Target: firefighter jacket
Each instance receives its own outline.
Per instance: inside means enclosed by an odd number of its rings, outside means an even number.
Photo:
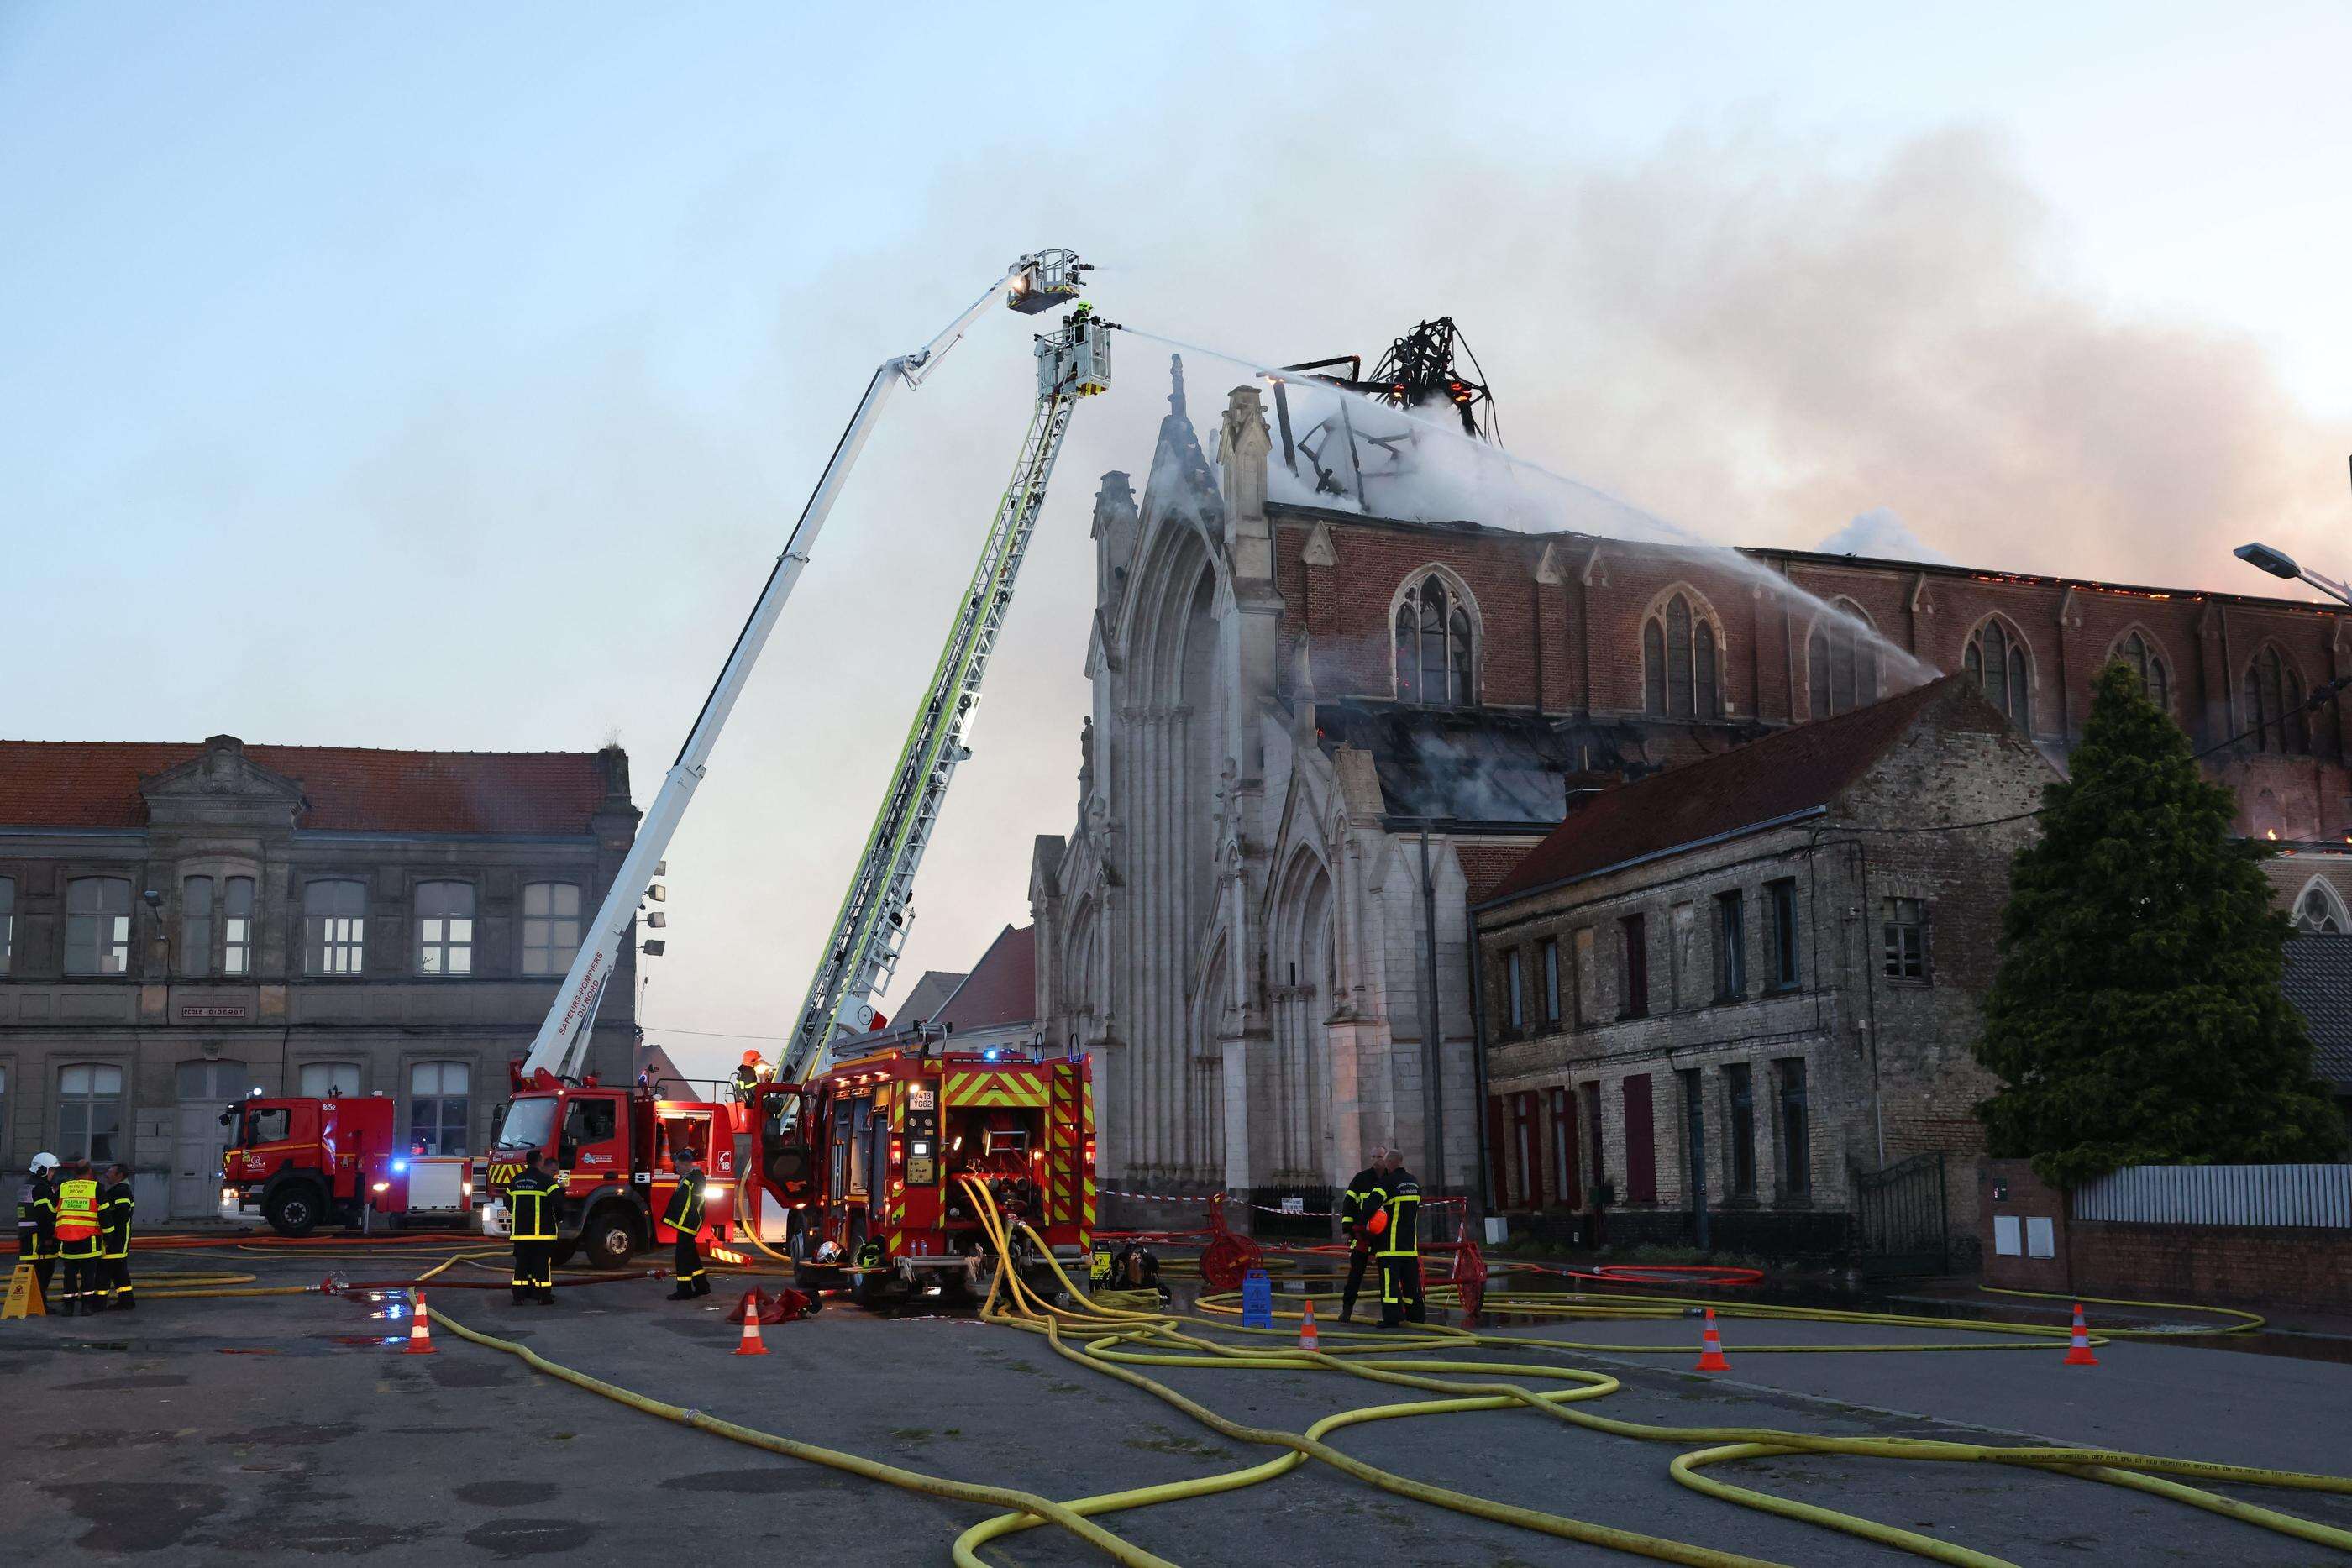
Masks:
[[[58,1246],[55,1231],[57,1210],[55,1182],[45,1174],[33,1176],[20,1191],[17,1206],[19,1256],[36,1261],[58,1257]]]
[[[126,1260],[130,1247],[135,1203],[133,1189],[129,1182],[109,1185],[102,1190],[100,1200],[102,1255],[110,1260]]]
[[[664,1222],[684,1236],[697,1236],[704,1227],[702,1185],[698,1174],[681,1174],[663,1218]]]
[[[1390,1175],[1386,1202],[1387,1226],[1378,1239],[1377,1251],[1381,1257],[1417,1256],[1417,1215],[1422,1197],[1416,1179],[1401,1168]]]
[[[1388,1197],[1388,1177],[1376,1167],[1366,1167],[1351,1179],[1342,1196],[1339,1216],[1343,1238],[1352,1242],[1356,1239],[1359,1228],[1375,1211],[1384,1206]]]
[[[506,1195],[510,1221],[510,1240],[517,1242],[551,1242],[559,1239],[556,1225],[555,1204],[560,1186],[553,1177],[544,1171],[528,1168],[510,1182]]]
[[[56,1232],[60,1255],[68,1259],[99,1257],[100,1211],[100,1186],[94,1178],[76,1176],[62,1183],[58,1190]]]

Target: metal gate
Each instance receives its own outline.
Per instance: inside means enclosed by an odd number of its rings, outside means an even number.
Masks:
[[[1939,1152],[1916,1155],[1876,1172],[1853,1171],[1855,1243],[1860,1269],[1871,1275],[1933,1274],[1949,1271],[1945,1156]]]

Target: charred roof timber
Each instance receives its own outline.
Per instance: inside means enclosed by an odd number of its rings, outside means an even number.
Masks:
[[[1285,366],[1283,370],[1408,412],[1444,403],[1454,408],[1466,434],[1501,444],[1494,402],[1474,353],[1450,316],[1422,322],[1391,344],[1368,379],[1361,374],[1362,356],[1348,354]],[[1415,437],[1411,429],[1389,435],[1358,431],[1343,398],[1336,410],[1301,434],[1295,434],[1286,382],[1282,375],[1272,375],[1279,437],[1285,465],[1296,474],[1302,455],[1313,470],[1318,493],[1366,498],[1366,482],[1400,476],[1411,470],[1404,453]],[[1467,358],[1477,380],[1456,362],[1456,351]],[[1340,438],[1340,451],[1332,454],[1334,434]],[[1347,375],[1328,373],[1347,366]]]

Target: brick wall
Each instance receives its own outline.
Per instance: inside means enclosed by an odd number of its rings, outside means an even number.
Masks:
[[[1384,699],[1392,694],[1390,606],[1408,578],[1434,566],[1468,591],[1479,622],[1481,701],[1550,713],[1639,714],[1643,705],[1642,626],[1670,594],[1679,591],[1720,633],[1727,722],[1788,723],[1811,715],[1807,645],[1817,611],[1765,589],[1752,572],[1717,555],[1569,535],[1534,537],[1459,525],[1416,525],[1328,514],[1312,522],[1276,507],[1276,552],[1286,634],[1308,636],[1318,694]],[[2137,632],[2164,664],[2170,708],[2200,747],[2245,729],[2243,675],[2257,653],[2274,646],[2308,690],[2352,668],[2352,621],[2320,606],[1972,570],[1752,551],[1748,560],[1826,601],[1848,601],[1892,643],[1941,672],[1960,670],[1971,633],[1995,614],[2027,651],[2033,735],[2064,747],[2080,736],[2096,673],[2124,638]],[[2312,716],[2307,755],[2288,757],[2249,744],[2208,764],[2245,802],[2240,831],[2312,841],[2340,838],[2352,827],[2352,785],[2340,703]],[[1649,737],[1657,761],[1686,760],[1689,736],[1665,732]],[[1328,531],[1336,565],[1307,565],[1302,558],[1318,527]]]
[[[2066,1195],[2041,1181],[2025,1160],[1986,1160],[1979,1163],[1979,1182],[1985,1283],[1998,1288],[2189,1303],[2302,1306],[2342,1311],[2352,1300],[2352,1230],[2074,1221],[2068,1218]],[[2055,1256],[2047,1260],[2000,1256],[1995,1248],[1994,1218],[2006,1216],[2052,1218]]]

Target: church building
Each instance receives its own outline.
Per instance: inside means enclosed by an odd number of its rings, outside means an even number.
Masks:
[[[1092,690],[1071,832],[1038,840],[1032,864],[1036,1029],[1051,1047],[1086,1049],[1095,1060],[1101,1182],[1107,1189],[1186,1198],[1222,1189],[1275,1207],[1287,1196],[1316,1210],[1378,1145],[1395,1143],[1428,1187],[1476,1192],[1484,1138],[1469,912],[1590,795],[1959,673],[2056,767],[2082,730],[2095,671],[2122,658],[2183,726],[2242,804],[2242,829],[2294,846],[2278,862],[2283,903],[2342,923],[2352,805],[2344,716],[2325,684],[2352,673],[2352,614],[2310,603],[1814,553],[1641,541],[1432,515],[1377,467],[1420,440],[1293,420],[1298,386],[1233,388],[1205,449],[1189,412],[1180,361],[1140,497],[1125,472],[1104,475],[1093,514],[1099,592],[1085,659]],[[1139,1198],[1111,1204],[1115,1219],[1172,1218]]]

